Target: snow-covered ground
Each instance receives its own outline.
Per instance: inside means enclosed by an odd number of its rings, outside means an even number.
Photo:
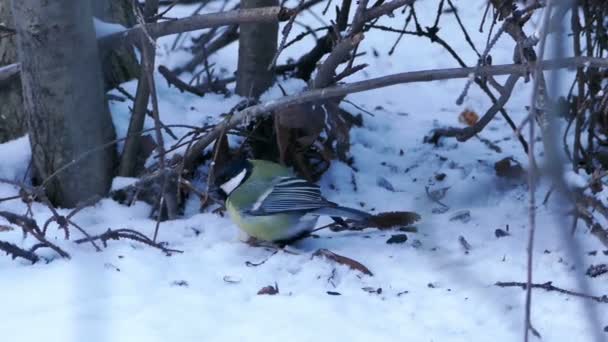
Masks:
[[[352,152],[358,172],[336,161],[320,182],[325,195],[334,202],[371,211],[411,210],[422,214],[417,233],[408,233],[408,241],[402,244],[385,243],[396,232],[324,233],[296,244],[299,254],[280,252],[258,267],[247,266],[247,262],[261,262],[273,252],[239,242],[237,229],[227,217],[199,212],[193,198],[183,218],[161,224],[159,239],[185,252],[168,257],[156,250],[130,241],[111,241],[101,254],[88,245],[78,245],[63,239],[63,233],[50,226],[52,240],[71,253],[72,259],[33,264],[0,256],[0,334],[2,341],[293,341],[334,340],[357,341],[517,341],[523,334],[524,292],[519,288],[500,288],[493,284],[498,281],[526,281],[527,187],[524,180],[506,180],[496,176],[493,163],[510,155],[526,167],[526,155],[500,116],[480,135],[501,147],[498,153],[476,138],[464,143],[444,139],[440,147],[422,143],[425,134],[438,125],[459,125],[458,116],[465,107],[482,114],[490,105],[488,98],[473,85],[463,107],[454,104],[466,80],[401,85],[352,95],[347,98],[375,115],[364,114],[364,127],[352,129]],[[590,265],[608,261],[600,243],[581,228],[575,236],[583,248],[583,264],[574,264],[558,231],[565,227],[550,204],[539,208],[533,281],[578,290],[576,279]],[[362,59],[371,66],[350,78],[349,82],[403,71],[458,66],[440,46],[420,37],[404,36],[392,57],[387,54],[397,35],[373,30],[366,37],[359,51],[368,53]],[[591,335],[582,300],[552,292],[534,291],[532,322],[544,341],[589,341]],[[201,99],[167,87],[165,80],[158,75],[161,119],[166,123],[201,125],[218,120],[217,116],[240,101],[237,96],[208,95]],[[75,221],[92,235],[110,228],[134,228],[151,235],[156,223],[148,217],[150,206],[140,202],[129,208],[107,199],[75,216]],[[22,179],[30,158],[27,137],[0,145],[0,178]],[[452,15],[445,13],[439,33],[472,65],[476,62]],[[310,254],[322,247],[366,264],[374,275],[370,277]],[[506,108],[517,123],[523,119],[529,98],[529,85],[519,84]],[[477,26],[485,6],[482,0],[455,1],[468,28]],[[186,53],[170,51],[174,36],[159,40],[158,63],[172,67],[188,59]],[[129,117],[128,103],[115,102],[111,107],[118,136],[125,135]],[[232,45],[210,59],[218,69],[235,70],[237,45]],[[513,45],[509,37],[502,37],[493,52],[494,64],[511,62]],[[431,25],[437,2],[426,0],[416,6],[422,22]],[[0,232],[0,239],[28,247],[35,242],[16,231]],[[314,43],[311,37],[284,52],[279,61],[297,57]],[[607,275],[588,280],[594,295],[608,294]],[[24,213],[27,207],[18,200],[0,202],[0,209]],[[43,205],[35,204],[32,211],[40,225],[52,214]],[[446,194],[440,201],[449,207],[444,213],[426,194],[426,189]],[[590,303],[604,324],[608,326],[608,304]],[[278,295],[256,295],[261,288],[278,284]],[[471,30],[472,39],[482,51],[486,35]],[[403,16],[382,19],[381,24],[402,27]],[[0,183],[0,198],[16,194],[15,188]],[[193,7],[178,7],[169,16],[188,16]],[[321,25],[306,13],[301,20],[313,26]],[[281,81],[294,91],[303,85],[297,82]],[[495,229],[509,230],[509,236],[496,238]],[[537,195],[542,199],[549,184],[541,184]],[[463,211],[469,212],[469,219],[452,219]],[[458,238],[463,237],[471,246],[467,253]],[[134,94],[135,81],[124,85]],[[361,112],[347,103],[343,106],[350,111]],[[217,10],[212,3],[206,11]]]

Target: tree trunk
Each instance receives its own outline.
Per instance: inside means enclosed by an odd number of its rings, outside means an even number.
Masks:
[[[25,122],[23,112],[20,77],[16,76],[0,86],[0,143],[14,139],[25,134]],[[17,62],[15,35],[0,33],[0,67]],[[0,0],[0,22],[10,28],[14,28],[11,12],[10,0]]]
[[[22,68],[21,77],[25,109],[34,165],[38,177],[43,181],[52,176],[45,186],[47,195],[52,202],[62,207],[72,207],[94,195],[105,195],[111,183],[116,151],[114,146],[99,148],[115,138],[115,132],[104,97],[103,82],[95,33],[92,18],[91,3],[87,0],[59,0],[49,1],[29,0],[12,0],[17,34],[17,46]],[[59,171],[64,166],[73,161],[77,163]]]
[[[134,177],[145,164],[145,158],[141,152],[143,140],[141,134],[144,124],[147,109],[151,93],[150,84],[143,69],[139,77],[132,113],[122,154],[118,170],[118,175],[124,177]],[[152,22],[158,11],[158,0],[147,0],[145,4],[143,16],[146,22]],[[140,44],[150,44],[146,47],[152,51],[156,51],[154,45],[145,38]],[[154,66],[155,60],[155,53],[151,53],[151,59],[150,64]],[[143,53],[142,55],[142,66],[143,64]]]
[[[244,24],[240,25],[239,41],[239,50],[236,91],[240,96],[253,97],[258,97],[273,84],[274,78],[274,71],[268,68],[277,50],[278,28],[278,23],[267,23],[263,24]],[[245,9],[268,6],[278,6],[279,0],[241,0],[241,8]]]
[[[20,77],[17,76],[0,86],[0,143],[8,141],[24,135],[26,131],[25,115],[23,113],[23,99],[21,93],[21,87]],[[105,89],[112,89],[122,83],[138,77],[139,69],[136,57],[131,47],[124,47],[119,49],[106,51],[100,51]],[[96,0],[92,2],[94,15],[101,20],[108,22],[121,24],[127,27],[132,27],[135,23],[131,2],[127,0]],[[6,65],[17,62],[15,36],[10,34],[0,34],[0,66]],[[0,22],[11,29],[14,25],[11,10],[10,0],[0,0]]]
[[[121,47],[121,48],[104,51],[100,51],[100,56],[105,83],[105,89],[112,89],[124,82],[137,78],[139,75],[139,67],[132,46]],[[132,4],[130,0],[92,0],[93,15],[104,22],[120,24],[127,27],[131,27],[137,23],[134,14]]]

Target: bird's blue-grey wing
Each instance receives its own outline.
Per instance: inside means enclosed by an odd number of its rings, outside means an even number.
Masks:
[[[317,209],[335,206],[335,204],[326,200],[321,194],[319,186],[300,178],[294,177],[282,177],[267,190],[259,196],[248,212],[251,215],[265,215],[292,212],[312,211]]]

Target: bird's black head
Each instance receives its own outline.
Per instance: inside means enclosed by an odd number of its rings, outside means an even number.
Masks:
[[[242,158],[234,160],[221,167],[216,176],[214,182],[217,187],[227,196],[244,182],[251,174],[251,170],[253,166],[247,159]]]

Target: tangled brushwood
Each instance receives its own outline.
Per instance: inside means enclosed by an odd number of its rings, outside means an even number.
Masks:
[[[471,87],[478,87],[493,103],[483,114],[467,113],[462,119],[466,127],[442,127],[431,132],[424,141],[437,144],[443,139],[455,138],[461,143],[477,136],[498,113],[504,118],[527,154],[532,143],[522,133],[523,126],[538,123],[543,139],[548,139],[547,122],[551,113],[559,113],[559,119],[567,122],[560,145],[574,172],[593,174],[592,183],[572,193],[574,225],[580,220],[608,247],[608,231],[601,223],[608,218],[608,208],[601,194],[608,166],[608,3],[601,0],[581,0],[572,2],[571,7],[555,6],[549,23],[562,23],[565,16],[570,16],[570,25],[566,30],[574,46],[574,52],[565,52],[557,59],[541,60],[536,51],[542,37],[525,33],[535,31],[533,20],[547,5],[546,1],[519,1],[489,0],[477,27],[464,27],[453,0],[439,0],[434,20],[422,23],[416,10],[416,0],[339,1],[331,14],[332,1],[302,0],[295,9],[277,6],[249,9],[234,8],[216,13],[199,14],[204,5],[189,17],[178,19],[165,18],[163,14],[178,2],[171,2],[165,12],[159,12],[158,2],[150,1],[133,9],[138,23],[126,31],[107,35],[99,39],[102,49],[137,45],[142,54],[137,94],[133,95],[118,86],[123,101],[133,101],[131,122],[127,137],[114,140],[71,160],[36,183],[1,180],[15,186],[20,194],[0,201],[19,198],[27,204],[38,201],[49,207],[54,216],[40,227],[29,210],[24,214],[0,212],[0,216],[37,240],[37,244],[28,251],[0,240],[0,248],[14,258],[20,257],[36,263],[40,258],[36,250],[49,247],[62,257],[69,257],[68,253],[46,239],[47,230],[52,226],[64,231],[67,240],[74,229],[84,235],[75,242],[89,244],[97,251],[110,240],[129,239],[158,248],[166,253],[179,252],[156,240],[162,221],[180,217],[187,196],[199,196],[202,210],[218,202],[214,209],[221,213],[221,203],[211,188],[214,172],[233,157],[263,158],[291,166],[303,177],[312,181],[318,180],[334,159],[353,165],[349,152],[351,127],[363,125],[363,115],[346,111],[340,105],[348,94],[397,84],[461,78],[467,81],[456,103],[462,104]],[[155,38],[176,33],[173,49],[184,46],[183,32],[208,29],[187,43],[193,59],[171,69],[161,65],[157,70],[172,87],[203,97],[210,92],[231,96],[228,86],[238,77],[220,78],[207,58],[239,39],[239,24],[285,22],[272,63],[264,66],[278,79],[298,78],[307,82],[309,88],[265,103],[251,97],[224,114],[222,122],[202,127],[188,127],[164,124],[160,119],[155,81]],[[92,155],[119,143],[125,142],[117,173],[122,176],[138,176],[139,182],[109,194],[116,200],[129,206],[139,199],[152,205],[152,215],[157,221],[154,235],[150,237],[131,229],[112,229],[94,237],[73,221],[73,216],[96,200],[87,201],[65,216],[59,214],[45,193],[48,183]],[[348,83],[346,78],[365,69],[367,64],[357,62],[359,45],[365,44],[365,34],[372,30],[380,30],[395,36],[391,54],[404,35],[416,37],[430,44],[439,44],[460,67],[408,72]],[[538,97],[529,120],[521,124],[515,123],[505,108],[516,84],[532,80],[538,83]],[[478,58],[477,64],[469,66],[441,35],[442,18],[454,16],[466,41]],[[576,68],[576,76],[567,96],[553,97],[541,71]],[[302,11],[313,11],[330,19],[331,25],[307,28],[306,32],[293,37],[289,32]],[[307,36],[315,37],[316,43],[308,52],[286,64],[276,64],[278,55],[287,47],[299,43]],[[513,64],[497,65],[492,64],[492,51],[497,39],[507,35],[513,42]],[[0,69],[0,84],[19,73],[19,63]],[[475,46],[469,34],[473,29],[488,33],[485,47]],[[377,19],[388,15],[403,18],[402,27],[382,26]],[[146,115],[154,119],[154,129],[144,130],[143,124]],[[243,136],[238,146],[229,146],[228,135]],[[172,132],[173,127],[188,128],[189,132],[179,138]],[[177,140],[172,146],[165,147],[163,132]],[[547,27],[549,34],[563,29],[556,24]],[[13,35],[14,30],[0,26],[2,34]],[[144,160],[154,158],[155,162],[144,169]],[[503,84],[494,77],[508,75]],[[182,78],[198,69],[190,80]],[[485,141],[494,151],[497,147]],[[562,188],[556,179],[556,189]]]

